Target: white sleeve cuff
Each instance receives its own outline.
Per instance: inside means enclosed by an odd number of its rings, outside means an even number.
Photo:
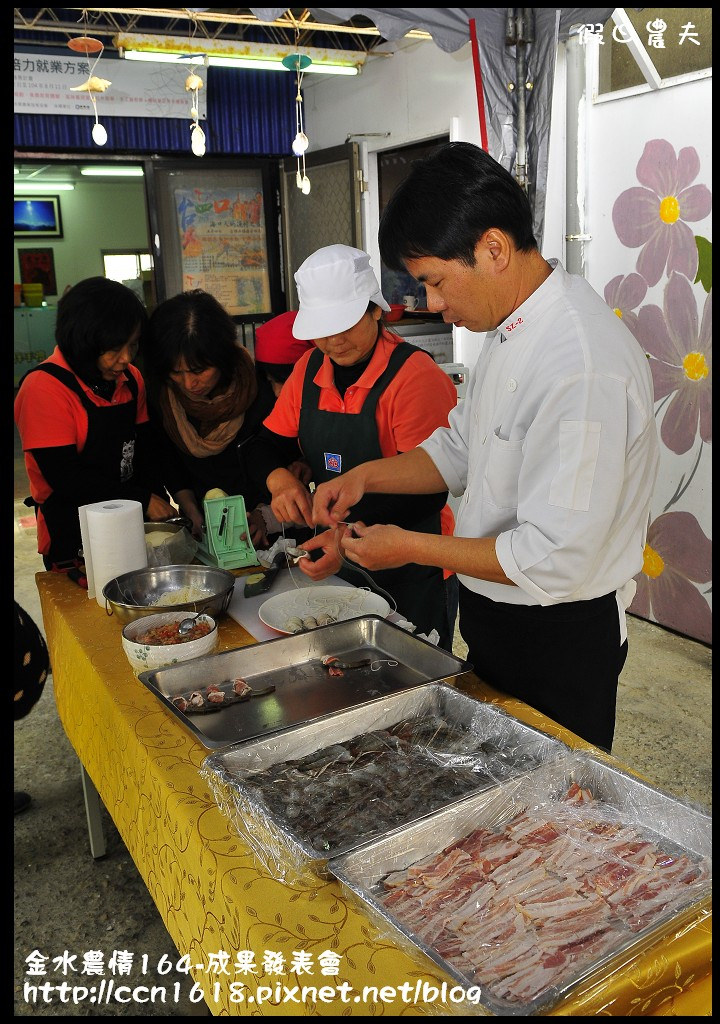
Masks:
[[[495,552],[502,569],[507,577],[520,588],[535,599],[541,605],[546,606],[560,603],[558,600],[540,588],[519,569],[512,554],[512,531],[506,531],[498,536],[495,541]]]

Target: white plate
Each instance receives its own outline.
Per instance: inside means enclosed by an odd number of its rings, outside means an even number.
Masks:
[[[264,624],[278,633],[289,634],[293,632],[288,626],[288,620],[294,617],[302,619],[311,616],[317,617],[324,613],[334,616],[335,621],[343,621],[361,616],[374,614],[386,617],[390,612],[390,606],[385,599],[368,590],[350,587],[317,585],[287,592],[274,596],[263,603],[258,611],[259,618]]]

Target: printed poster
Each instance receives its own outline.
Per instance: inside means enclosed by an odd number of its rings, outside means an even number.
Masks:
[[[231,315],[237,315],[270,312],[271,306],[262,192],[255,187],[222,188],[205,189],[175,189],[174,194],[180,240],[183,290],[200,288],[212,294]]]
[[[102,56],[95,67],[94,75],[110,81],[112,86],[96,97],[101,123],[104,117],[120,116],[125,117],[183,118],[190,122],[191,95],[185,90],[185,80],[190,70],[187,64],[177,65],[134,62]],[[87,92],[73,92],[72,88],[84,82],[95,63],[95,55],[78,57],[16,52],[14,56],[14,114],[53,114],[94,117],[93,105]],[[206,85],[198,94],[199,120],[207,118],[207,74],[201,73]]]

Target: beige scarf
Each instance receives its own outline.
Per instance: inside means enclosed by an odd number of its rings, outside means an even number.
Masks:
[[[244,421],[245,413],[257,395],[257,382],[252,358],[246,350],[239,348],[236,371],[227,389],[212,398],[194,398],[186,394],[171,381],[161,389],[160,400],[164,428],[171,439],[180,450],[195,457],[202,458],[222,452],[236,436]],[[190,422],[190,418],[200,421],[198,429]]]

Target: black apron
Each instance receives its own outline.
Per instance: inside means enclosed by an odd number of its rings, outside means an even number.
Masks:
[[[369,392],[359,413],[352,414],[319,410],[321,388],[313,381],[323,361],[323,353],[317,350],[310,357],[305,372],[298,435],[300,446],[311,467],[316,485],[334,478],[360,464],[383,457],[378,435],[376,411],[379,398],[408,358],[420,349],[403,342],[394,349],[386,368]],[[415,624],[419,633],[428,633],[435,628],[440,635],[440,646],[449,650],[452,640],[448,619],[443,574],[440,568],[410,563],[400,568],[376,571],[370,574],[375,584],[393,596],[400,614]],[[446,494],[438,495],[438,510],[420,521],[412,511],[418,500],[414,495],[368,494],[352,510],[352,517],[366,524],[391,523],[413,531],[439,535],[441,531],[440,512],[446,501]],[[356,586],[363,586],[368,581],[360,574],[344,565],[337,575]]]
[[[130,401],[116,405],[98,406],[91,401],[74,375],[65,368],[46,362],[28,372],[44,372],[53,376],[79,397],[88,417],[87,439],[83,450],[79,455],[84,474],[91,478],[98,475],[115,478],[119,485],[132,479],[136,426],[138,385],[131,372],[124,372],[132,396]],[[45,557],[47,563],[58,563],[77,559],[82,544],[77,503],[54,492],[42,504],[35,506],[42,511],[50,537],[50,548]]]

